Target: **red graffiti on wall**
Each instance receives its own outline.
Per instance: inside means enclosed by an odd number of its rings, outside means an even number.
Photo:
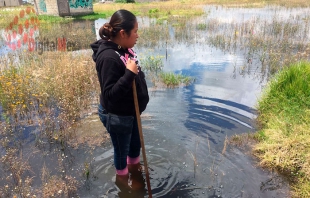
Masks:
[[[34,51],[35,49],[35,40],[37,36],[38,38],[39,32],[39,27],[40,23],[35,11],[33,8],[28,7],[24,10],[20,10],[19,16],[15,16],[6,28],[2,34],[2,36],[6,42],[6,44],[10,49],[14,50],[24,48],[29,50],[30,51]]]

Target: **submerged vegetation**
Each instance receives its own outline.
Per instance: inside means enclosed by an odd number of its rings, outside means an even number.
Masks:
[[[164,86],[170,88],[174,88],[180,86],[187,86],[193,82],[193,78],[181,74],[177,74],[172,72],[164,72],[163,69],[164,65],[162,61],[163,57],[159,56],[147,56],[141,59],[141,64],[147,76],[152,82],[155,86]]]
[[[162,72],[161,74],[160,72],[160,76],[161,82],[162,82],[168,87],[173,87],[181,85],[185,85],[185,86],[189,85],[192,81],[192,78],[181,74],[176,74],[172,72],[166,73]]]
[[[258,108],[259,114],[258,121],[261,126],[260,131],[254,136],[260,141],[254,148],[255,155],[260,158],[260,164],[266,167],[277,170],[287,175],[291,182],[294,189],[294,197],[305,198],[310,196],[310,119],[310,62],[301,62],[291,65],[284,69],[271,80],[262,97],[259,101]]]
[[[246,61],[243,67],[238,69],[240,74],[255,72],[259,69],[262,76],[268,78],[284,67],[302,59],[310,59],[310,45],[308,42],[307,32],[309,32],[310,18],[305,18],[301,20],[298,17],[294,19],[290,18],[284,21],[275,15],[271,20],[264,20],[257,18],[239,23],[231,23],[227,25],[219,24],[216,19],[212,21],[213,25],[207,24],[207,26],[212,33],[208,40],[210,44],[223,50],[232,53],[242,51],[246,57]],[[303,24],[299,23],[303,20]],[[261,67],[257,67],[257,65],[261,65]]]
[[[30,132],[31,128],[37,128],[33,132],[35,136],[35,144],[37,152],[44,152],[48,144],[55,145],[54,151],[60,149],[63,153],[68,153],[67,147],[75,147],[76,131],[70,129],[73,125],[90,112],[90,108],[92,104],[96,103],[98,92],[97,76],[94,70],[89,68],[94,64],[89,53],[80,53],[46,52],[41,55],[26,52],[18,54],[18,62],[16,62],[16,56],[9,56],[1,60],[0,91],[1,107],[1,125],[0,136],[3,141],[0,142],[2,147],[6,152],[5,156],[0,157],[6,171],[2,173],[2,178],[0,182],[5,185],[0,188],[0,196],[11,197],[24,194],[35,195],[38,193],[30,189],[34,177],[41,177],[31,173],[33,168],[30,164],[30,159],[34,157],[31,153],[24,152],[22,146],[24,143],[22,137]],[[65,174],[63,177],[59,178],[55,175],[45,174],[42,184],[46,184],[48,186],[42,186],[41,193],[42,197],[51,196],[55,193],[60,192],[58,195],[73,196],[79,183],[70,175]],[[54,168],[60,172],[68,166],[65,156],[60,154],[58,157],[59,163]],[[42,170],[42,174],[49,171],[37,164],[36,167]],[[54,185],[58,181],[64,184],[61,188]]]
[[[242,53],[245,57],[243,65],[235,68],[235,72],[242,75],[253,74],[258,74],[263,82],[285,66],[300,60],[310,60],[310,46],[308,33],[310,30],[310,15],[306,13],[284,19],[279,16],[276,12],[280,9],[274,7],[275,14],[271,18],[256,17],[234,21],[221,22],[217,17],[212,17],[207,15],[192,19],[186,17],[176,16],[165,18],[152,19],[147,23],[141,26],[139,30],[140,36],[137,47],[147,47],[158,46],[158,48],[173,48],[174,44],[180,42],[188,43],[186,45],[209,45],[231,54],[238,54]]]

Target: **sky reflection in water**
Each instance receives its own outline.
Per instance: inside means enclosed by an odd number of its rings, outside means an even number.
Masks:
[[[255,67],[245,74],[241,71],[246,61],[242,51],[234,54],[225,53],[207,45],[180,42],[176,42],[164,47],[154,46],[150,49],[137,46],[136,51],[141,56],[150,53],[164,57],[164,71],[187,75],[196,79],[191,86],[172,89],[165,89],[155,88],[149,83],[150,102],[142,117],[142,123],[152,188],[153,197],[170,198],[182,197],[186,198],[225,197],[265,197],[286,197],[288,187],[277,175],[257,168],[253,159],[236,148],[229,146],[225,147],[225,140],[233,135],[255,131],[255,125],[252,119],[256,117],[255,105],[265,82],[261,78],[260,69]],[[71,153],[72,159],[68,172],[80,169],[85,161],[94,156],[90,166],[91,176],[78,191],[80,197],[132,197],[136,198],[141,196],[139,193],[121,191],[115,184],[115,170],[113,166],[113,150],[111,144],[108,142],[101,147],[96,148],[92,156],[77,150]],[[228,23],[235,20],[249,20],[259,17],[270,20],[275,15],[286,20],[288,15],[288,10],[282,10],[270,8],[252,9],[236,8],[206,7],[206,11],[210,11],[208,18],[217,18],[221,23]],[[85,130],[97,130],[100,125],[99,119],[91,117],[93,124]],[[310,9],[291,9],[289,13],[293,15],[303,14]],[[109,19],[100,19],[95,21],[96,32]],[[139,19],[141,26],[150,26],[148,19]],[[8,49],[3,45],[0,51],[1,56],[7,53]],[[46,162],[43,157],[41,161],[36,159],[29,161],[38,164]],[[49,155],[47,161],[51,163],[53,158]],[[200,35],[199,39],[204,39],[207,35]],[[147,193],[143,192],[143,196],[147,197]],[[175,33],[171,30],[170,37]],[[204,16],[198,20],[205,20]],[[33,137],[28,141],[34,141]],[[50,151],[55,147],[51,146]]]
[[[150,173],[153,197],[198,197],[286,197],[287,188],[284,182],[275,174],[266,172],[259,168],[255,167],[255,161],[237,149],[229,146],[225,149],[225,139],[233,135],[255,131],[255,126],[253,120],[256,116],[255,106],[263,85],[260,77],[260,73],[256,70],[251,70],[249,75],[241,75],[239,70],[243,65],[245,61],[243,54],[229,54],[205,45],[193,45],[186,43],[175,43],[166,49],[154,47],[151,52],[154,56],[159,55],[165,57],[167,52],[167,60],[164,60],[164,71],[187,75],[195,78],[195,82],[191,86],[172,89],[154,89],[150,82],[150,102],[142,117],[145,142]],[[106,189],[111,189],[108,194],[117,197],[117,192],[111,183],[114,173],[111,159],[113,155],[112,150],[98,151],[98,155],[94,160],[95,173],[99,179],[94,185],[94,191]],[[211,8],[210,17],[225,16],[229,17],[230,10]],[[135,47],[138,55],[151,51],[147,48]],[[108,20],[97,20],[95,24],[97,28]],[[257,14],[262,15],[269,9],[257,9]],[[244,14],[236,10],[244,19]],[[243,11],[252,12],[244,8]],[[234,10],[230,13],[234,16]],[[132,197],[129,193],[128,197]]]

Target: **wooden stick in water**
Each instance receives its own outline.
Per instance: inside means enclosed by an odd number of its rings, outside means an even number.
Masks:
[[[148,169],[146,154],[144,143],[144,139],[143,137],[141,121],[139,108],[138,103],[137,93],[136,89],[135,80],[133,82],[132,88],[133,86],[133,92],[135,108],[137,121],[140,138],[140,140],[142,151],[144,164],[146,176],[147,185],[149,198],[152,198],[152,195],[150,181]]]

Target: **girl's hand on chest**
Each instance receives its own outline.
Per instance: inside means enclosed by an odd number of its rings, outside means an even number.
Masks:
[[[129,58],[128,58],[126,66],[126,68],[133,72],[133,73],[138,74],[139,71],[137,66],[134,60],[132,60]]]

